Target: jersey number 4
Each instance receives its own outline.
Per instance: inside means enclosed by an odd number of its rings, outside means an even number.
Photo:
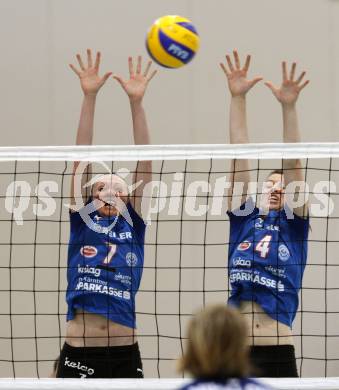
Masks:
[[[260,257],[262,258],[266,258],[269,252],[270,248],[270,242],[272,238],[272,236],[270,235],[265,235],[257,244],[255,248],[256,251],[260,253]]]

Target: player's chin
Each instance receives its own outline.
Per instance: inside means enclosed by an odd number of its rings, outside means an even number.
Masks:
[[[117,209],[114,206],[110,205],[104,205],[98,209],[98,212],[101,216],[106,217],[115,217],[119,213]]]
[[[271,200],[269,204],[269,209],[272,210],[280,210],[282,207],[282,205],[280,201],[278,200]]]

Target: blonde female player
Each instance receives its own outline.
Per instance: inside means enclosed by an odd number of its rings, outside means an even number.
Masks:
[[[194,381],[182,387],[181,390],[236,390],[267,390],[270,388],[259,381],[248,378],[250,373],[249,350],[247,339],[248,332],[246,322],[236,310],[221,304],[215,305],[207,306],[193,317],[188,324],[187,344],[185,352],[179,363],[180,371],[187,371],[194,377]]]
[[[77,191],[79,191],[86,206],[70,213],[71,228],[68,255],[68,286],[66,296],[68,305],[66,339],[60,357],[57,373],[57,377],[114,378],[112,377],[143,378],[142,365],[135,329],[135,295],[139,287],[143,266],[145,225],[141,215],[141,205],[144,186],[151,180],[152,165],[150,161],[139,162],[133,182],[140,182],[130,199],[127,184],[118,175],[104,175],[94,180],[88,201],[83,184],[89,180],[90,168],[81,176],[82,184],[77,183],[80,163],[75,162],[72,184],[71,198],[74,205],[78,204]],[[79,78],[84,95],[76,141],[77,145],[92,145],[94,115],[97,93],[112,74],[107,72],[103,77],[99,77],[100,53],[97,53],[94,64],[91,51],[87,49],[87,64],[77,55],[80,69],[70,65]],[[139,56],[134,69],[132,57],[128,59],[130,78],[126,81],[119,76],[114,76],[129,97],[132,116],[134,140],[136,144],[149,144],[148,128],[142,102],[148,83],[156,72],[150,72],[151,61],[142,73],[142,60]]]
[[[288,208],[285,192],[285,187],[293,182],[303,183],[300,160],[283,160],[283,171],[272,171],[265,184],[266,202],[257,208],[251,200],[245,200],[250,179],[248,159],[232,161],[233,173],[231,179],[232,185],[229,193],[228,210],[230,221],[229,278],[232,290],[228,303],[238,306],[248,322],[250,333],[252,362],[259,369],[258,374],[265,377],[298,377],[291,327],[298,307],[298,295],[307,258],[307,244],[309,223],[307,203],[292,210]],[[252,80],[246,79],[250,63],[250,55],[246,60],[245,65],[241,67],[238,53],[234,50],[234,63],[227,54],[227,65],[220,64],[226,75],[231,96],[230,117],[230,142],[237,144],[249,143],[246,119],[246,94],[262,77],[257,77]],[[283,80],[280,87],[275,87],[269,82],[265,83],[271,90],[281,105],[283,116],[283,142],[300,142],[297,118],[296,103],[300,92],[309,82],[303,82],[305,71],[295,80],[296,63],[293,63],[288,76],[286,63],[282,62]],[[238,208],[232,207],[237,181],[244,185],[240,193],[242,206]]]

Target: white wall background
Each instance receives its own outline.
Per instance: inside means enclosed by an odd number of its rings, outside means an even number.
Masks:
[[[201,36],[201,50],[195,60],[188,66],[179,70],[161,70],[150,86],[145,100],[152,132],[152,143],[227,143],[227,104],[229,100],[225,87],[225,79],[218,65],[226,53],[237,47],[241,54],[252,53],[253,59],[250,75],[260,74],[271,81],[280,82],[280,62],[297,60],[300,70],[307,69],[311,83],[300,99],[299,107],[304,141],[338,141],[337,129],[339,120],[337,111],[339,84],[338,72],[339,64],[338,26],[339,2],[332,0],[245,0],[231,1],[209,0],[146,0],[136,1],[100,0],[95,2],[87,0],[0,0],[1,34],[1,112],[2,144],[7,145],[28,145],[73,144],[81,100],[81,92],[77,78],[68,67],[68,63],[74,62],[76,52],[84,53],[86,48],[99,49],[103,52],[102,71],[110,70],[127,75],[127,55],[146,55],[144,41],[147,28],[158,16],[171,13],[186,15],[193,20]],[[100,93],[97,109],[95,143],[131,143],[131,125],[127,100],[116,82],[112,79]],[[249,96],[249,120],[252,140],[258,142],[279,141],[281,137],[281,124],[279,107],[266,87],[261,84]]]
[[[0,0],[0,37],[1,47],[0,74],[0,123],[2,145],[66,145],[74,142],[82,96],[78,80],[68,66],[77,52],[84,53],[87,47],[102,51],[102,72],[109,70],[127,75],[127,55],[146,55],[144,44],[146,30],[153,20],[164,14],[181,14],[192,19],[201,35],[201,50],[191,64],[179,70],[161,69],[149,87],[145,100],[153,143],[228,143],[227,131],[229,98],[226,88],[226,80],[218,65],[225,53],[237,48],[243,55],[250,53],[253,57],[250,75],[260,75],[277,83],[281,80],[280,60],[297,61],[299,70],[306,69],[311,82],[300,98],[299,109],[303,141],[339,141],[339,43],[339,0],[208,0],[97,0]],[[55,275],[55,267],[66,264],[66,245],[58,252],[59,237],[67,245],[68,223],[64,222],[61,237],[56,224],[39,222],[39,228],[34,220],[13,232],[16,242],[46,242],[46,246],[39,246],[35,255],[33,245],[8,245],[11,231],[10,221],[1,222],[2,250],[1,267],[8,267],[10,253],[19,270],[2,269],[4,280],[1,295],[3,312],[21,313],[26,310],[28,316],[0,316],[1,347],[0,376],[13,376],[12,360],[16,360],[16,376],[36,376],[36,364],[18,362],[35,359],[38,348],[39,376],[49,375],[52,359],[56,356],[59,340],[48,336],[59,334],[59,323],[55,314],[64,312],[63,295],[48,293],[38,293],[35,307],[33,293],[14,295],[10,306],[8,290],[10,282],[12,288],[32,290],[32,279],[36,276],[35,288],[45,290],[52,287],[56,290],[64,288],[64,270]],[[225,273],[206,269],[206,274],[185,270],[180,275],[178,257],[180,247],[159,247],[157,260],[151,244],[147,249],[149,270],[145,272],[142,289],[155,289],[155,274],[157,274],[157,289],[173,289],[173,293],[157,294],[157,314],[165,306],[167,310],[190,312],[203,301],[219,301],[225,299]],[[303,363],[303,376],[325,375],[325,357],[336,359],[327,363],[327,375],[339,375],[337,348],[339,342],[336,330],[338,315],[305,315],[303,323],[299,315],[294,332],[306,336],[297,338],[298,356],[302,353],[310,359]],[[102,90],[97,103],[95,134],[95,144],[128,144],[132,142],[131,122],[127,98],[114,80],[110,80]],[[267,88],[262,84],[249,94],[248,105],[250,135],[253,142],[279,142],[281,138],[281,116],[279,106]],[[324,268],[309,267],[305,276],[305,286],[320,287],[305,297],[303,310],[324,312],[324,304],[328,303],[327,309],[338,312],[336,291],[332,289],[326,297],[320,288],[337,286],[337,268],[331,267],[331,277],[325,274]],[[204,238],[204,232],[187,224],[183,237],[197,245],[183,248],[181,264],[202,267],[206,254],[199,245]],[[312,236],[315,240],[310,249],[310,262],[325,264],[325,246],[326,220],[312,222]],[[177,337],[184,330],[185,318],[178,324],[178,317],[159,316],[157,320],[161,335]],[[160,355],[175,359],[180,351],[180,340],[163,337]],[[209,225],[210,242],[224,243],[228,227],[226,221]],[[209,265],[224,268],[227,248],[219,245],[212,249]],[[185,288],[200,289],[204,279],[206,291],[220,289],[220,292],[183,294],[179,309],[177,292],[180,277]],[[146,291],[139,294],[139,312],[154,312],[154,299]],[[156,327],[154,316],[139,317],[139,329],[142,334],[155,333]],[[157,356],[157,339],[146,338],[141,342],[143,356]],[[178,242],[178,227],[168,224],[158,240]],[[175,363],[163,360],[160,365],[162,376],[175,376]],[[157,361],[145,361],[146,376],[157,376]],[[337,265],[338,244],[334,244],[328,251],[332,264]],[[168,270],[154,269],[155,265],[173,264],[173,280]],[[334,219],[329,230],[333,241],[339,240]],[[2,195],[12,176],[1,175]],[[36,272],[23,266],[33,267],[33,257],[36,265],[51,267]],[[63,165],[49,166],[49,172],[62,172]],[[13,172],[13,165],[1,165],[2,172]],[[49,308],[51,316],[31,316],[34,311],[47,313]],[[11,343],[10,334],[16,337],[29,337]],[[154,227],[149,231],[148,242],[153,242]],[[27,164],[21,164],[18,170],[27,171]],[[317,337],[326,333],[334,338]],[[62,332],[64,319],[61,315],[60,324]],[[55,242],[54,250],[47,242]],[[29,179],[36,182],[36,174]],[[66,197],[68,189],[61,192]],[[315,172],[314,180],[320,176]]]

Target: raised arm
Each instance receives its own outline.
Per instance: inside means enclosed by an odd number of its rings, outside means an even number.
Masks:
[[[130,80],[124,80],[121,76],[115,75],[113,76],[120,84],[128,96],[130,103],[133,125],[133,129],[134,143],[137,145],[148,145],[150,141],[149,131],[145,113],[142,102],[149,82],[154,76],[156,74],[156,70],[149,72],[153,61],[149,61],[143,73],[142,70],[142,59],[140,55],[137,59],[137,64],[134,68],[133,60],[130,56],[128,60]],[[133,183],[136,184],[140,182],[136,187],[131,197],[132,205],[139,215],[142,216],[142,199],[145,187],[152,179],[152,161],[141,161],[137,163],[136,171],[133,179]]]
[[[280,87],[276,87],[270,82],[265,82],[265,85],[270,88],[274,95],[281,104],[283,119],[283,140],[287,143],[291,143],[300,142],[300,137],[297,112],[296,107],[296,103],[298,99],[300,91],[309,83],[309,80],[302,82],[306,73],[304,70],[297,79],[295,79],[296,63],[294,62],[291,67],[290,73],[288,74],[286,62],[282,62],[282,83]],[[304,182],[303,172],[302,171],[300,159],[289,159],[283,161],[283,165],[285,186],[293,182]],[[297,207],[293,210],[296,215],[305,217],[308,213],[307,203],[305,202],[303,206]]]
[[[99,71],[101,55],[98,51],[96,55],[95,63],[93,64],[92,54],[90,49],[87,49],[87,64],[85,65],[79,53],[76,56],[80,68],[78,68],[71,64],[69,66],[79,78],[81,87],[84,93],[76,139],[76,145],[91,145],[93,140],[93,132],[94,116],[97,93],[112,73],[108,72],[102,77],[99,76]],[[87,163],[82,175],[82,169],[76,170],[79,166],[79,162],[75,162],[73,168],[73,176],[71,186],[71,204],[73,205],[77,204],[75,197],[80,196],[82,197],[83,203],[85,203],[88,197],[87,191],[88,189],[83,186],[90,180],[91,170]]]
[[[233,50],[234,60],[234,65],[229,55],[226,56],[227,65],[222,63],[220,65],[227,77],[229,92],[230,90],[231,96],[229,130],[230,134],[230,144],[243,144],[249,142],[246,113],[246,94],[252,87],[262,79],[262,77],[257,77],[251,80],[247,80],[247,74],[250,64],[251,57],[248,55],[246,58],[245,65],[241,68],[238,52]],[[249,167],[249,163],[247,159],[240,159],[231,161],[231,168],[232,172],[230,178],[231,186],[229,190],[228,203],[228,210],[232,210],[232,201],[235,194],[234,188],[236,183],[243,183],[243,187],[241,191],[242,196],[241,203],[242,203],[246,200],[247,188],[250,180]]]

